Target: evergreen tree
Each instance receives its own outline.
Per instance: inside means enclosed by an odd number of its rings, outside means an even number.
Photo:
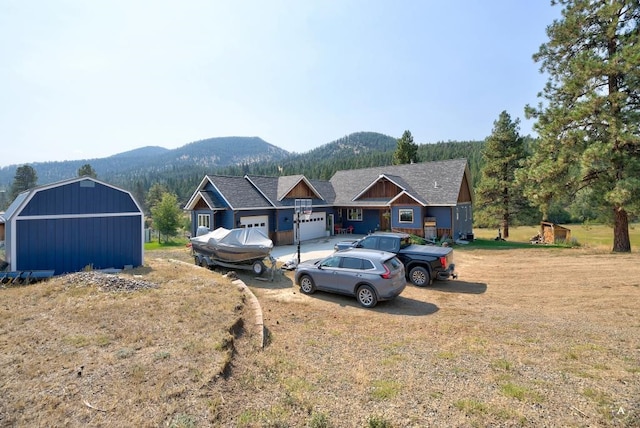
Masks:
[[[519,119],[512,121],[510,115],[504,110],[495,121],[491,136],[487,137],[482,155],[484,162],[478,187],[476,191],[476,215],[479,221],[490,227],[501,227],[505,238],[509,238],[509,227],[516,215],[528,207],[521,188],[515,182],[515,173],[526,157],[526,153],[523,140],[519,135]]]
[[[406,164],[414,162],[418,162],[417,156],[418,146],[414,142],[413,137],[410,131],[405,130],[402,136],[398,141],[397,147],[394,153],[393,158],[393,164],[397,165],[402,164]]]
[[[38,177],[34,168],[28,165],[24,165],[17,168],[14,179],[11,189],[11,200],[15,199],[16,196],[22,192],[36,186]]]
[[[527,193],[540,207],[546,217],[550,204],[558,197],[575,194],[582,189],[590,188],[593,192],[588,193],[591,203],[600,208],[613,225],[613,252],[631,252],[628,226],[629,216],[640,213],[640,2],[636,0],[589,1],[585,0],[553,0],[551,5],[563,5],[562,17],[547,27],[548,42],[544,43],[533,57],[541,66],[541,71],[549,74],[549,80],[540,96],[547,104],[540,103],[537,108],[527,107],[527,115],[537,119],[534,127],[541,139],[521,181],[528,183]]]
[[[94,178],[97,178],[97,174],[93,168],[90,164],[85,164],[79,168],[77,173],[78,177],[87,176]]]
[[[160,202],[154,206],[151,210],[154,228],[159,231],[159,243],[163,234],[165,237],[165,243],[169,237],[177,236],[177,229],[180,225],[181,216],[182,212],[177,201],[177,197],[173,194],[167,192],[162,195]]]
[[[146,207],[148,212],[152,212],[153,208],[160,203],[164,195],[164,194],[168,192],[168,188],[164,185],[159,183],[154,183],[150,188],[147,194],[145,201]]]

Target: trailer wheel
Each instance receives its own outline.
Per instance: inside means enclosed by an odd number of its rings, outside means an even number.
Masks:
[[[266,267],[262,262],[263,261],[255,261],[252,267],[253,271],[256,275],[260,275],[265,271]]]

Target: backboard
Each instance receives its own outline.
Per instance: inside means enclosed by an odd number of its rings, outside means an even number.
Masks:
[[[295,199],[294,203],[295,213],[308,218],[311,215],[312,211],[312,200],[310,199]]]

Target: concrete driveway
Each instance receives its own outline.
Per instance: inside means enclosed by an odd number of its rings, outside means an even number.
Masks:
[[[345,240],[354,240],[362,238],[364,235],[343,234],[301,242],[300,247],[301,261],[325,257],[333,253],[335,243]],[[297,245],[286,245],[284,246],[276,246],[272,249],[271,254],[275,259],[283,263],[288,261],[297,257]]]

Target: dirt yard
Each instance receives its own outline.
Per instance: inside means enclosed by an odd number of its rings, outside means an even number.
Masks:
[[[363,310],[353,298],[319,293],[309,296],[301,294],[288,273],[273,282],[258,281],[248,275],[238,273],[262,303],[267,342],[264,350],[257,347],[256,334],[248,329],[233,341],[235,351],[221,376],[205,373],[201,351],[193,360],[180,361],[194,373],[178,394],[179,379],[167,372],[164,376],[175,388],[167,393],[152,368],[161,363],[168,369],[188,337],[175,334],[175,322],[153,315],[153,342],[137,334],[135,338],[142,348],[125,355],[118,340],[81,348],[82,352],[102,352],[122,366],[146,351],[157,358],[117,372],[135,374],[136,408],[128,409],[126,401],[113,399],[103,410],[98,407],[110,387],[105,378],[90,403],[99,409],[88,408],[65,384],[55,385],[55,391],[66,391],[64,405],[71,406],[26,419],[53,425],[80,426],[90,420],[108,427],[126,411],[147,415],[148,426],[197,427],[348,427],[587,426],[640,427],[640,254],[611,254],[594,250],[537,248],[498,250],[454,249],[459,278],[422,289],[409,285],[399,298]],[[16,358],[26,362],[31,356],[24,354],[6,360],[0,385],[0,426],[17,426],[29,409],[26,391],[11,389],[8,379],[19,380],[9,364]],[[182,293],[177,306],[165,300],[176,293],[170,284],[159,283],[163,307],[170,308],[183,324],[189,311]],[[191,256],[183,249],[167,253],[149,252],[147,258],[175,258],[191,262]],[[118,301],[142,308],[145,303],[133,294]],[[3,325],[14,319],[10,311],[18,310],[6,299]],[[54,325],[62,325],[68,317],[50,312],[46,317]],[[193,321],[203,327],[213,312],[205,306],[198,310],[207,318]],[[218,274],[201,269],[188,277],[197,275],[218,281]],[[36,376],[43,372],[60,370],[42,365],[30,370]],[[1,336],[0,349],[8,350],[17,347]],[[72,294],[62,301],[70,308],[77,307]],[[153,347],[162,342],[172,352],[161,352]],[[215,287],[207,296],[214,296],[224,288]],[[145,405],[144,397],[152,397],[158,401]],[[95,300],[96,291],[81,296]],[[235,317],[238,308],[230,307],[227,312]],[[170,405],[161,405],[162,397],[169,397]],[[48,395],[45,390],[28,395]],[[195,281],[192,290],[203,289]],[[157,292],[145,292],[148,300]]]
[[[435,283],[433,288],[408,287],[395,301],[381,303],[372,310],[361,309],[353,298],[317,293],[309,297],[300,293],[288,276],[278,283],[264,283],[245,278],[261,301],[271,341],[263,352],[255,353],[241,349],[234,363],[232,382],[243,391],[238,402],[233,400],[239,420],[251,425],[266,426],[279,421],[285,426],[301,426],[310,420],[340,426],[639,426],[640,422],[640,260],[638,255],[593,254],[584,250],[535,248],[528,250],[456,250],[459,280]]]

